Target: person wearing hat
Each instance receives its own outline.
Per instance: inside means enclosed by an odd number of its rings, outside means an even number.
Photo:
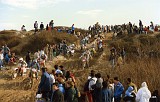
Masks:
[[[36,58],[34,61],[33,59],[33,63],[32,61],[30,68],[31,66],[30,76],[34,74],[35,74],[36,79],[38,79],[38,72],[40,72],[40,67],[39,62],[38,64]]]
[[[120,102],[122,97],[122,92],[123,94],[124,89],[123,85],[120,83],[118,77],[114,77],[114,102]]]
[[[48,74],[46,70],[48,68],[44,67],[43,67],[41,68],[42,72],[41,79],[40,83],[38,87],[38,92],[36,93],[41,93],[42,94],[42,98],[44,98],[47,102],[49,99],[49,94],[51,90],[51,81],[50,83],[51,78],[49,74]]]
[[[18,70],[18,75],[19,73],[22,77],[23,75],[23,73],[26,72],[27,63],[24,61],[22,57],[20,59],[19,57]]]

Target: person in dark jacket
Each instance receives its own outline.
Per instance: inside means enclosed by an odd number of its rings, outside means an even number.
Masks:
[[[28,51],[26,57],[26,59],[27,67],[31,67],[31,62],[30,51]]]
[[[42,21],[40,25],[40,30],[42,31],[44,29],[44,25]]]
[[[64,102],[64,97],[63,93],[59,90],[58,85],[60,83],[56,82],[54,83],[53,84],[53,88],[54,92],[53,93],[51,102]]]
[[[63,76],[66,76],[66,69],[65,71],[64,66],[61,65],[59,66],[61,71],[63,72]]]
[[[70,81],[67,81],[66,86],[67,90],[66,95],[67,95],[66,100],[66,102],[78,102],[78,98],[76,96],[76,91],[74,87],[74,82]]]
[[[97,79],[95,86],[94,93],[94,97],[93,95],[94,98],[92,99],[96,101],[94,102],[101,102],[102,92],[102,86],[103,80],[101,76],[101,73],[98,73],[95,75]]]
[[[49,93],[51,90],[51,84],[50,80],[51,80],[50,76],[46,71],[47,68],[44,68],[43,66],[42,71],[41,80],[39,85],[38,88],[38,93],[41,93],[42,94],[42,98],[44,98],[47,102],[49,99]]]

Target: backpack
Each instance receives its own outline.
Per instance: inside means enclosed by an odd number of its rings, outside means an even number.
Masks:
[[[91,80],[94,80],[91,78],[89,79],[88,79],[84,85],[84,92],[89,91],[89,84]]]

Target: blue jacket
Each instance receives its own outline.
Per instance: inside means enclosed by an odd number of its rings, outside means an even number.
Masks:
[[[119,81],[117,85],[114,85],[114,98],[121,98],[122,96],[122,92],[123,94],[124,88],[123,86]]]
[[[51,81],[50,75],[46,72],[44,72],[41,77],[41,80],[39,85],[38,88],[40,92],[45,91],[51,91],[51,84],[50,79]]]
[[[60,91],[64,94],[65,94],[65,90],[63,84],[59,84],[58,86]]]
[[[132,97],[133,97],[132,93],[133,93],[134,88],[131,86],[130,85],[125,93],[125,96]]]

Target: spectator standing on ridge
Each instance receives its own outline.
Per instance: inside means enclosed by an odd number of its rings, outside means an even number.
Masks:
[[[138,91],[136,97],[136,102],[149,102],[149,100],[151,97],[151,92],[150,92],[146,83],[147,82],[143,82],[141,85],[141,87]]]
[[[42,31],[44,29],[44,25],[42,21],[40,25],[40,30]]]
[[[34,25],[35,31],[35,35],[38,30],[38,23],[39,22],[35,21]]]
[[[46,26],[46,31],[48,31],[49,30],[48,23]]]
[[[49,24],[49,25],[51,28],[52,31],[54,28],[54,23],[52,19]]]
[[[74,23],[71,28],[71,34],[74,34],[75,32],[75,30]]]
[[[21,28],[21,31],[26,31],[24,24]]]
[[[129,34],[132,34],[132,27],[133,27],[131,22],[129,22]]]
[[[139,34],[142,34],[143,30],[143,25],[141,20],[139,20]]]
[[[114,102],[120,102],[122,97],[122,92],[123,94],[124,89],[123,85],[120,83],[118,77],[114,77]]]

